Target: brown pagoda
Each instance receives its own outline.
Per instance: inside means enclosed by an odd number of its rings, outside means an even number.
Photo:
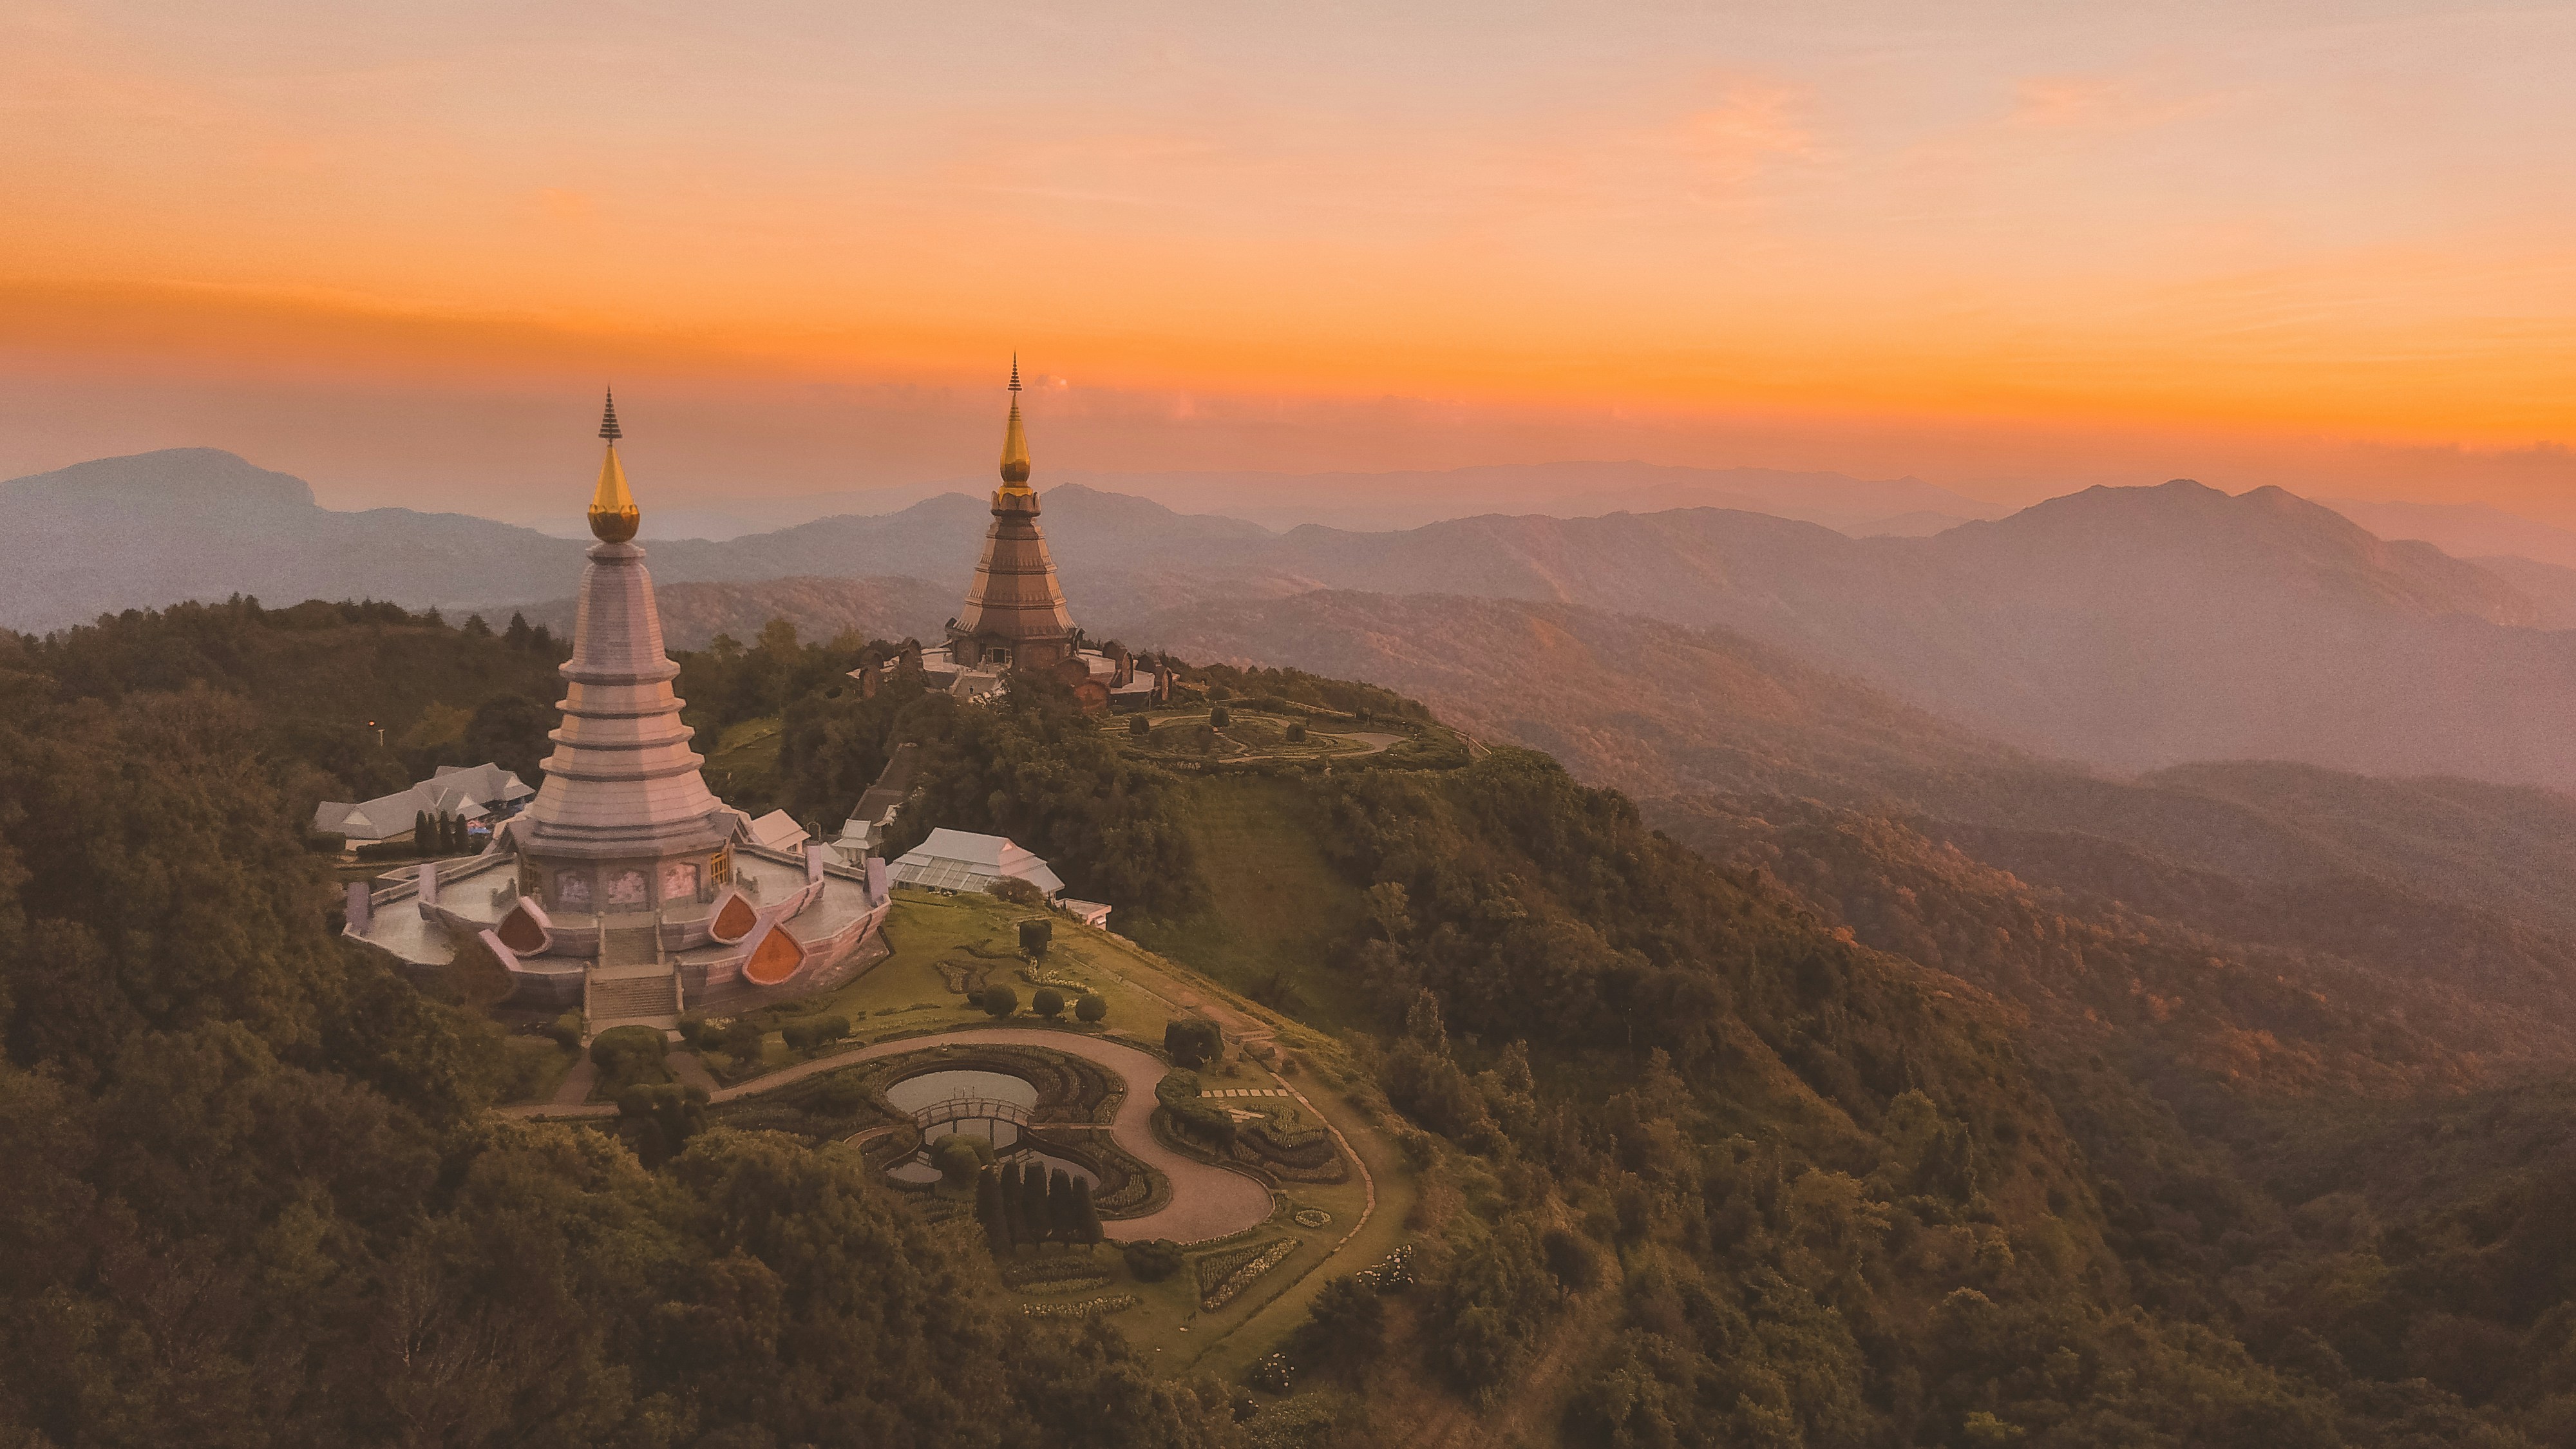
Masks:
[[[1015,358],[1009,388],[1013,394],[1000,466],[1002,485],[991,495],[992,522],[961,614],[947,626],[952,658],[960,668],[1048,670],[1073,661],[1078,641],[1039,521],[1040,501],[1028,482],[1031,470],[1017,395],[1022,388]]]

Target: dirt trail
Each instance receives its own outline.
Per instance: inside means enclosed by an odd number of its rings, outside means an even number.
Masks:
[[[1403,1442],[1415,1449],[1486,1449],[1490,1446],[1554,1442],[1558,1436],[1554,1419],[1563,1409],[1567,1376],[1578,1360],[1600,1343],[1614,1323],[1621,1302],[1619,1292],[1606,1286],[1594,1290],[1577,1303],[1538,1344],[1535,1356],[1515,1377],[1512,1394],[1490,1414],[1481,1414],[1462,1399],[1443,1393],[1422,1421],[1404,1428]]]

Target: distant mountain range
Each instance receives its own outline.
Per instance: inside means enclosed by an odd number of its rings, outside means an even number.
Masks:
[[[1858,537],[1760,512],[1702,507],[1580,518],[1489,514],[1380,533],[1302,526],[1284,532],[1068,483],[1045,492],[1045,521],[1074,613],[1097,636],[1186,647],[1235,618],[1261,657],[1370,678],[1351,641],[1440,637],[1417,623],[1379,629],[1324,601],[1294,627],[1265,627],[1248,611],[1317,590],[1549,603],[1640,621],[1725,630],[1806,666],[1842,675],[1936,719],[2038,754],[2133,771],[2209,759],[2287,759],[2370,773],[2438,773],[2576,787],[2576,634],[2540,627],[2576,617],[2576,575],[2522,560],[2514,579],[2421,542],[2387,542],[2335,512],[2271,488],[2236,496],[2181,481],[2152,488],[2097,488],[1925,537]],[[0,486],[19,527],[0,539],[0,623],[50,628],[115,609],[243,592],[274,602],[352,596],[493,610],[566,598],[578,573],[580,543],[458,515],[320,510],[302,482],[205,449],[101,461]],[[764,535],[651,544],[652,571],[670,591],[674,644],[755,632],[764,612],[789,616],[811,637],[860,626],[931,636],[962,594],[987,520],[983,500],[948,493],[880,517],[830,517]],[[1645,701],[1671,670],[1717,667],[1706,653],[1665,656],[1637,646],[1597,686]],[[1476,662],[1541,701],[1557,686],[1542,632]]]
[[[1718,859],[1776,866],[1792,884],[1866,926],[1937,914],[1933,898],[1973,880],[1988,899],[1965,961],[2017,961],[2063,950],[2068,912],[2106,933],[2087,954],[2114,980],[2031,979],[2008,992],[2106,1012],[2141,988],[2124,971],[2143,930],[2190,962],[2263,960],[2262,992],[2287,982],[2291,999],[2254,1010],[2238,977],[2221,992],[2181,980],[2195,1014],[2247,1012],[2290,1037],[2354,1010],[2386,1017],[2378,1054],[2402,1059],[2427,1031],[2465,1072],[2479,1055],[2527,1058],[2576,1050],[2576,896],[2576,800],[2555,792],[2452,778],[2377,778],[2282,762],[2187,765],[2127,779],[2005,747],[1859,684],[1722,629],[1694,629],[1555,603],[1333,592],[1183,609],[1146,624],[1191,658],[1281,664],[1375,681],[1414,696],[1486,741],[1544,748],[1585,781],[1628,791],[1651,821]],[[1920,953],[1924,942],[1887,936],[1876,943]],[[2344,1053],[2374,1054],[2368,1031]]]
[[[1699,506],[1737,509],[1820,523],[1856,535],[1920,535],[1973,519],[1999,517],[2011,509],[1912,478],[1868,481],[1837,473],[1745,468],[1691,468],[1628,461],[1501,465],[1381,473],[1157,472],[1049,470],[1048,486],[1074,485],[1151,500],[1179,512],[1220,514],[1283,530],[1308,523],[1365,530],[1410,528],[1449,518],[1500,512],[1575,517]],[[779,497],[738,498],[648,511],[642,537],[724,539],[782,529],[837,515],[890,513],[941,492],[979,493],[983,484],[966,480],[942,485],[884,487]]]
[[[658,583],[657,596],[668,648],[687,650],[704,649],[720,634],[751,645],[770,621],[786,618],[809,640],[829,640],[851,632],[864,639],[932,638],[961,602],[955,589],[913,578],[891,577],[852,579],[807,576],[746,583]],[[559,636],[569,637],[576,616],[576,599],[567,597],[518,607],[531,624],[542,624]]]

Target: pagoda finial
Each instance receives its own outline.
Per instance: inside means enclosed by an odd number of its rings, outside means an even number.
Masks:
[[[1027,492],[1031,468],[1017,396],[1021,388],[1017,358],[1014,352],[1009,388],[1013,394],[1000,467],[1005,492]]]
[[[608,395],[599,435],[607,443],[598,482],[587,515],[592,533],[604,543],[625,543],[634,537],[640,524],[640,511],[627,485],[617,451],[617,442],[623,435],[614,410],[613,391]]]

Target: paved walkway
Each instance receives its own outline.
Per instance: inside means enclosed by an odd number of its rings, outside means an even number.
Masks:
[[[1126,1088],[1111,1130],[1120,1147],[1169,1178],[1173,1191],[1171,1203],[1154,1213],[1105,1223],[1104,1231],[1113,1242],[1162,1237],[1186,1243],[1226,1236],[1259,1225],[1270,1217],[1275,1207],[1270,1188],[1252,1177],[1180,1154],[1155,1140],[1148,1124],[1157,1104],[1155,1088],[1168,1068],[1149,1053],[1097,1037],[1062,1031],[994,1027],[883,1042],[788,1067],[746,1083],[713,1091],[710,1098],[718,1104],[756,1095],[823,1072],[882,1057],[934,1050],[945,1043],[1031,1046],[1086,1058],[1118,1074]],[[560,1092],[555,1103],[501,1109],[509,1116],[564,1118],[614,1115],[613,1104],[566,1105]]]
[[[545,1106],[518,1110],[522,1115],[555,1114],[555,1109],[581,1107],[596,1085],[597,1069],[586,1048],[570,1068]]]

